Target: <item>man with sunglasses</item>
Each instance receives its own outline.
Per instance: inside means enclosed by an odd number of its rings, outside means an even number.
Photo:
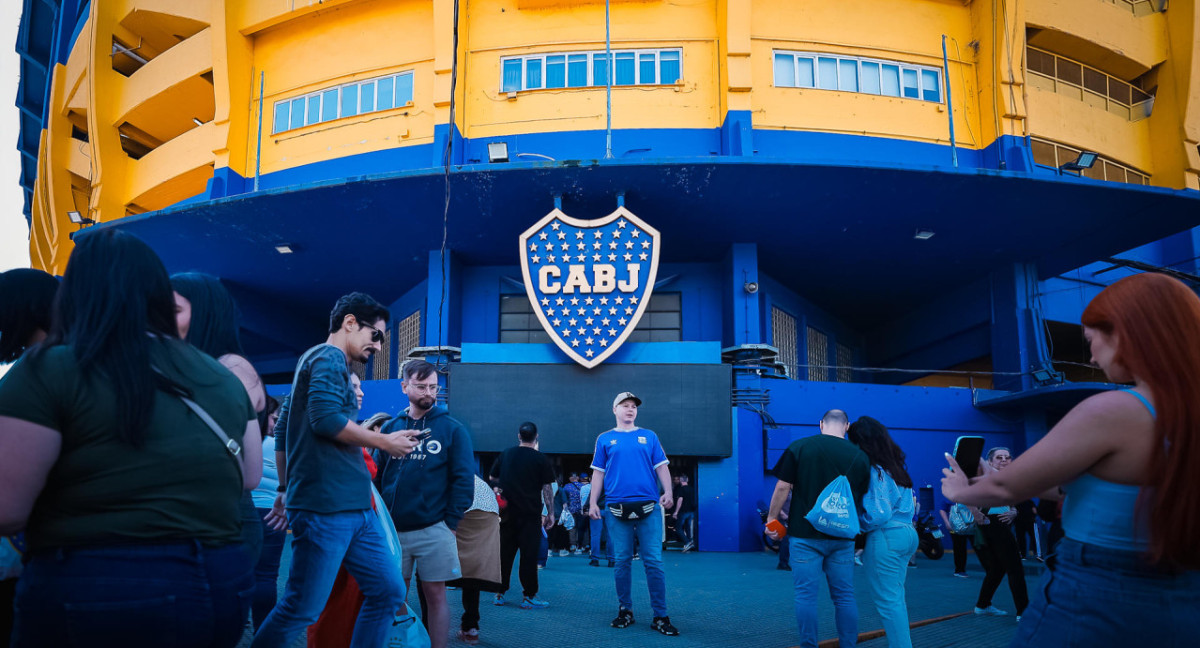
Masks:
[[[327,600],[340,565],[344,564],[366,596],[353,631],[352,648],[383,646],[395,613],[405,602],[400,570],[392,561],[378,516],[372,510],[370,478],[359,447],[372,448],[385,457],[407,456],[417,445],[413,432],[378,434],[355,423],[359,404],[351,383],[350,361],[366,362],[380,349],[389,311],[365,293],[352,293],[339,299],[331,314],[327,341],[308,350],[298,362],[290,394],[276,421],[276,461],[279,477],[278,496],[265,522],[280,531],[290,522],[293,532],[291,573],[283,596],[258,630],[252,647],[288,647],[299,632],[317,620]]]
[[[419,444],[411,454],[399,459],[376,452],[377,470],[376,481],[397,529],[403,552],[402,573],[407,585],[415,571],[418,575],[423,612],[433,648],[445,648],[449,631],[449,615],[445,582],[461,578],[455,530],[474,499],[475,475],[472,439],[464,425],[448,415],[446,408],[436,404],[440,389],[436,367],[422,360],[410,360],[401,367],[402,388],[410,405],[382,428],[384,433],[403,431],[416,435]]]

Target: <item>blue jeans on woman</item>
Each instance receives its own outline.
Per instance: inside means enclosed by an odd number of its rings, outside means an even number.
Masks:
[[[853,564],[854,540],[815,539],[788,537],[790,560],[795,590],[794,603],[802,648],[816,648],[818,633],[817,598],[820,577],[825,576],[835,608],[835,620],[840,647],[844,648],[856,646],[858,631],[858,615],[853,586]]]
[[[18,581],[13,646],[91,647],[96,646],[152,646],[166,648],[223,648],[235,646],[242,636],[253,593],[252,564],[240,543],[208,549],[195,540],[188,541],[51,549],[35,552]]]
[[[653,512],[641,519],[634,521],[621,520],[612,515],[606,506],[603,512],[604,521],[608,529],[616,560],[614,577],[620,609],[632,611],[631,588],[632,571],[631,564],[636,542],[645,571],[653,615],[657,617],[667,616],[665,575],[662,559],[663,520],[660,505],[656,503]]]
[[[1149,567],[1138,552],[1104,548],[1065,538],[1060,541],[1047,561],[1047,571],[1022,619],[1010,648],[1047,647],[1060,648],[1102,646],[1192,646],[1200,632],[1200,570],[1172,574]]]
[[[908,561],[918,547],[918,537],[913,525],[900,522],[890,522],[883,527],[869,532],[866,537],[866,545],[863,558],[869,585],[887,637],[889,648],[908,648],[912,646],[905,596],[905,585]]]
[[[260,627],[276,604],[278,589],[278,580],[281,557],[287,534],[286,529],[278,531],[263,523],[262,547],[257,564],[254,569],[255,581],[255,591],[252,606],[252,622],[255,629]],[[256,509],[261,520],[271,509]]]
[[[291,568],[284,595],[259,629],[252,643],[254,647],[279,648],[291,645],[292,640],[309,625],[317,620],[325,606],[340,566],[344,566],[357,583],[365,598],[354,628],[350,648],[377,648],[384,644],[395,614],[404,603],[405,593],[399,565],[387,545],[378,515],[370,509],[333,513],[318,513],[291,509],[288,514],[293,534]]]

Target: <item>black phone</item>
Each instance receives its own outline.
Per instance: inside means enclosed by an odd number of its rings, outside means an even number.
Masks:
[[[429,439],[432,435],[432,431],[429,429],[425,429],[420,433],[411,437],[416,441],[420,442]]]
[[[968,479],[977,476],[979,463],[983,452],[985,441],[983,437],[977,436],[960,436],[956,441],[953,454],[956,461]]]

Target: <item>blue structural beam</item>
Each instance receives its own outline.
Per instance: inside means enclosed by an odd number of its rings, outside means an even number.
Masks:
[[[1044,321],[1036,301],[1038,278],[1036,265],[1032,263],[1015,263],[996,269],[991,278],[992,312],[992,362],[995,388],[1010,391],[1022,391],[1033,386],[1032,370],[1051,367],[1045,335]]]

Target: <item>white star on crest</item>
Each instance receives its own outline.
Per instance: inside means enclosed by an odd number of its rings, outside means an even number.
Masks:
[[[617,304],[623,304],[624,302],[624,298],[620,296],[618,296],[615,300],[616,305]]]
[[[561,306],[564,305],[564,299],[561,297],[557,297],[559,298],[556,298],[555,302],[557,306]]]
[[[572,297],[570,300],[572,306],[577,306],[579,301],[577,297]]]
[[[618,220],[618,226],[621,230],[625,228],[627,223],[622,218],[619,222]]]
[[[648,254],[644,252],[639,254],[639,259],[642,261],[646,261],[648,258]]]
[[[602,325],[607,326],[609,325],[610,321],[608,318],[603,318],[601,321]]]
[[[593,344],[594,342],[593,338],[589,337],[585,338],[584,343],[589,346]]]
[[[555,263],[556,259],[555,255],[551,254],[547,256],[549,263]],[[534,262],[537,263],[537,261]]]
[[[570,336],[570,330],[568,329],[563,329],[562,333],[564,338]]]
[[[632,315],[633,311],[633,309],[629,307],[625,308],[625,314],[628,315]]]
[[[601,334],[601,329],[599,328],[594,328],[593,330],[593,334],[598,336],[599,335]]]
[[[635,238],[639,238],[641,232],[635,229],[631,232],[631,237]]]
[[[589,348],[586,352],[587,357],[592,357],[594,354],[594,352],[590,349]]]
[[[615,261],[617,255],[615,254],[610,253],[608,256],[608,260],[611,261]]]
[[[615,308],[610,308],[609,310],[609,314],[612,315],[618,314],[617,313],[617,309]]]
[[[584,315],[586,312],[586,308],[581,307],[579,308],[578,309],[578,314],[580,315]]]
[[[593,257],[594,262],[599,262],[601,259],[601,255],[599,254],[594,254]]]
[[[633,304],[637,304],[638,300],[639,299],[635,296],[631,296],[630,299],[630,303]]]
[[[598,307],[597,307],[593,309],[593,314],[598,315],[600,315],[601,311],[602,310]]]
[[[642,244],[642,248],[645,249],[649,249],[650,247],[650,241],[643,241]]]
[[[533,255],[531,258],[531,262],[535,264],[539,264],[540,262],[541,257],[537,255]]]
[[[586,330],[585,328],[579,328],[578,331],[579,335],[581,335],[585,334]]]
[[[593,304],[594,300],[593,298],[589,296],[584,301],[585,304],[589,305]]]
[[[541,304],[544,306],[548,306],[549,304],[549,300],[548,298],[544,298],[541,300]]]
[[[585,245],[585,244],[581,242],[577,244],[577,249],[582,250],[584,250],[586,246]]]
[[[593,319],[590,317],[589,317],[585,319],[585,323],[588,325],[592,325],[593,323]]]
[[[602,231],[598,230],[594,232],[594,237],[599,240],[602,236]]]
[[[555,310],[553,308],[549,308],[545,311],[547,315],[552,316],[555,314]],[[545,301],[549,301],[547,300],[542,300]]]
[[[570,248],[570,244],[568,243],[562,243],[560,247],[563,251],[568,251]]]
[[[633,256],[629,253],[624,253],[623,257],[625,261],[631,261],[632,257]]]
[[[615,336],[618,334],[617,333],[616,329],[609,329],[609,335],[611,336]],[[624,322],[624,320],[622,320],[622,325]]]
[[[601,250],[601,243],[599,242],[594,242],[593,245],[593,249],[599,250],[600,248]]]
[[[530,245],[530,251],[537,251],[538,247],[536,243]]]
[[[619,319],[618,320],[618,324],[622,326],[624,326],[627,322],[626,318],[621,318]]]
[[[576,258],[578,262],[582,262],[585,260],[586,256],[582,254],[576,256]]]
[[[540,232],[539,235],[540,240],[547,240],[548,234],[545,232]]]
[[[583,239],[584,235],[583,231],[576,231],[576,238],[579,239]]]
[[[558,239],[560,240],[564,240],[566,237],[565,233],[561,232],[559,232],[558,235]]]
[[[578,339],[574,339],[573,341],[572,339],[572,347],[578,347],[579,345],[579,341]]]
[[[553,326],[557,327],[561,324],[561,320],[557,318],[555,318],[552,322]]]
[[[601,347],[606,347],[608,343],[608,341],[604,339],[600,339],[599,343]]]
[[[627,249],[633,249],[634,245],[634,241],[627,241],[625,245],[626,250]]]
[[[609,249],[617,249],[618,244],[614,241],[609,243]]]
[[[620,231],[615,229],[612,233],[613,238],[616,239],[620,238]]]
[[[556,231],[560,229],[560,224],[557,222],[552,222],[551,225],[552,229]]]

